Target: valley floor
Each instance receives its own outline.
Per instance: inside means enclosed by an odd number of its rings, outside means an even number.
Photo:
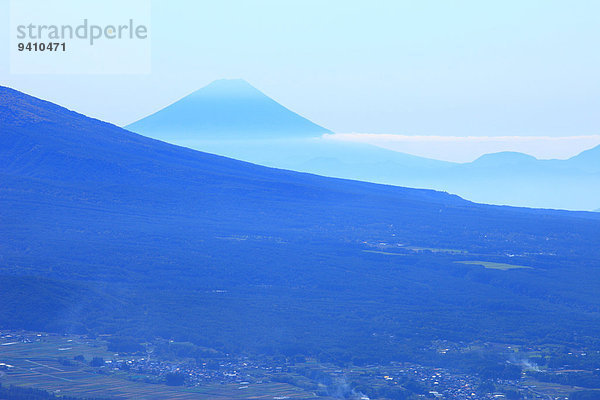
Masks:
[[[0,333],[0,384],[4,387],[14,385],[45,390],[57,396],[66,395],[84,398],[137,399],[253,399],[286,400],[348,398],[363,400],[371,398],[408,399],[421,398],[464,399],[474,400],[503,398],[542,399],[566,399],[572,393],[582,389],[575,386],[542,381],[536,378],[539,367],[532,365],[523,369],[522,375],[511,379],[485,378],[481,374],[461,373],[453,369],[407,363],[392,363],[388,365],[336,365],[305,359],[260,356],[255,358],[229,355],[198,361],[183,357],[166,359],[153,355],[153,344],[146,344],[146,351],[132,354],[119,354],[107,349],[107,336],[95,338],[76,335],[59,335],[40,332],[4,331]],[[433,343],[429,350],[441,354],[482,350],[503,355],[513,352],[523,359],[535,357],[548,350],[497,344],[470,344],[461,346],[444,341]],[[180,375],[185,379],[173,386],[167,385],[170,376]],[[558,368],[552,371],[553,376],[559,376],[573,371]]]

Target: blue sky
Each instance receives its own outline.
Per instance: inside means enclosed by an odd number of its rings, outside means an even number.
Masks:
[[[152,1],[152,73],[136,75],[11,75],[7,57],[0,58],[0,82],[99,118],[123,125],[138,119],[219,78],[243,78],[291,109],[336,132],[452,136],[584,136],[600,134],[600,54],[598,47],[600,36],[600,3],[596,1],[348,1],[170,1]],[[0,21],[8,21],[8,0],[0,0]],[[8,38],[0,40],[0,53],[8,54]]]

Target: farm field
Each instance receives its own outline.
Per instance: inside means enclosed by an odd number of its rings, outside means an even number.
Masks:
[[[15,385],[46,390],[53,393],[82,397],[123,399],[133,398],[138,399],[243,399],[306,399],[316,397],[311,393],[284,383],[267,382],[259,384],[213,384],[193,387],[169,386],[162,384],[152,384],[128,380],[124,373],[100,374],[83,363],[73,363],[73,365],[65,365],[58,360],[62,358],[72,360],[75,355],[83,355],[88,359],[95,357],[109,358],[115,356],[96,343],[82,338],[55,335],[42,337],[32,343],[12,342],[4,339],[0,346],[0,363],[4,363],[4,368],[0,370],[0,383],[7,386]]]
[[[566,398],[572,393],[579,390],[586,390],[585,388],[581,388],[553,383],[539,381],[534,379],[526,380],[521,384],[527,387],[533,392],[545,396],[560,396]],[[598,390],[598,394],[600,397],[600,390]]]
[[[471,265],[480,265],[488,269],[493,269],[505,271],[515,269],[533,269],[532,267],[526,266],[509,264],[505,263],[501,263],[482,261],[456,261],[456,263]]]
[[[386,255],[399,256],[405,256],[406,254],[390,252],[381,251],[369,250],[361,250],[364,252],[369,253]]]

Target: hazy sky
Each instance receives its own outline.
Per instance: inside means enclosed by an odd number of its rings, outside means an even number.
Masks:
[[[219,78],[243,78],[289,108],[336,132],[380,133],[410,135],[467,136],[580,136],[600,134],[600,50],[600,1],[507,0],[497,1],[348,1],[281,1],[208,1],[152,1],[152,73],[145,75],[10,75],[7,56],[0,59],[0,83],[56,102],[84,113],[118,124],[130,123]],[[0,26],[8,21],[8,0],[0,0]],[[8,54],[8,32],[4,29],[0,44],[0,54]]]

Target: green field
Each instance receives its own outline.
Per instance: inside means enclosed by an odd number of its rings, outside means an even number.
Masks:
[[[370,250],[363,250],[363,252],[379,254],[385,255],[402,256],[407,255],[405,254],[397,253],[380,251]]]
[[[505,263],[501,263],[482,261],[454,261],[457,263],[472,265],[480,265],[488,269],[492,269],[505,271],[515,269],[533,269],[532,267],[526,266],[509,264]]]
[[[570,386],[562,385],[555,383],[544,382],[533,379],[528,379],[521,384],[528,387],[529,387],[531,391],[537,394],[545,396],[551,396],[555,398],[567,398],[572,392],[583,389]],[[598,392],[600,398],[600,389]]]
[[[287,398],[294,400],[314,398],[314,394],[284,383],[267,382],[259,384],[214,384],[192,387],[174,387],[161,384],[152,384],[129,381],[123,373],[100,374],[82,362],[71,366],[65,366],[58,361],[60,356],[72,360],[75,355],[82,354],[88,359],[98,355],[110,359],[113,355],[93,341],[75,337],[65,337],[56,335],[43,337],[32,343],[0,344],[0,363],[11,365],[7,370],[0,370],[0,383],[7,386],[12,384],[46,390],[50,392],[81,397],[96,397],[120,399],[204,399],[270,399]]]

